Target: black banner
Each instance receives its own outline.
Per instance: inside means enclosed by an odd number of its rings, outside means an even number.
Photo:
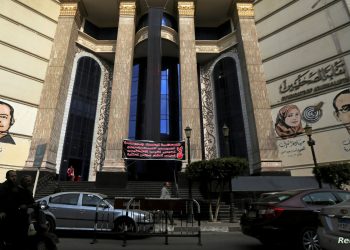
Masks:
[[[157,142],[149,141],[127,140],[123,140],[123,159],[132,159],[155,160],[185,160],[185,141],[171,142]]]

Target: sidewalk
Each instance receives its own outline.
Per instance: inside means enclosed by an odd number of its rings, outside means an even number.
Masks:
[[[238,221],[233,223],[227,222],[226,221],[220,222],[215,222],[201,221],[201,223],[200,227],[202,232],[235,232],[240,231],[240,226]],[[193,222],[193,226],[192,225],[192,223],[188,223],[186,226],[186,223],[182,222],[182,226],[180,221],[175,221],[176,224],[171,231],[184,231],[188,230],[189,227],[193,227],[197,227],[198,223],[197,221]]]

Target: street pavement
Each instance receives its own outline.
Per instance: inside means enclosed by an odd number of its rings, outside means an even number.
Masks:
[[[125,247],[122,246],[122,239],[104,238],[99,238],[96,243],[92,244],[92,239],[88,237],[79,237],[73,236],[60,237],[60,241],[58,245],[58,250],[114,250],[118,249],[133,250],[164,250],[162,249],[171,250],[271,250],[271,248],[267,249],[258,241],[254,238],[248,237],[238,231],[236,232],[202,232],[202,245],[198,245],[198,239],[186,237],[182,238],[177,237],[169,238],[169,244],[165,246],[165,241],[164,237],[148,237],[133,239],[128,239]]]

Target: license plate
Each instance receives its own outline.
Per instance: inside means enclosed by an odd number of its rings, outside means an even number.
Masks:
[[[350,232],[350,219],[344,218],[339,218],[338,221],[338,230],[341,231]]]

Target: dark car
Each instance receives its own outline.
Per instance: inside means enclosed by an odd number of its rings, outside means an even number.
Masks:
[[[241,229],[244,234],[257,238],[264,244],[272,245],[273,244],[287,244],[290,246],[293,244],[294,249],[298,248],[303,250],[312,249],[316,250],[321,249],[317,235],[318,219],[319,213],[321,208],[330,205],[334,205],[350,198],[350,192],[334,189],[313,189],[311,190],[295,190],[275,193],[250,204],[241,217]]]
[[[323,250],[346,250],[350,249],[350,199],[333,206],[329,206],[322,209],[321,208],[320,217],[321,224],[320,222],[318,229],[318,235],[320,240],[320,244]]]

